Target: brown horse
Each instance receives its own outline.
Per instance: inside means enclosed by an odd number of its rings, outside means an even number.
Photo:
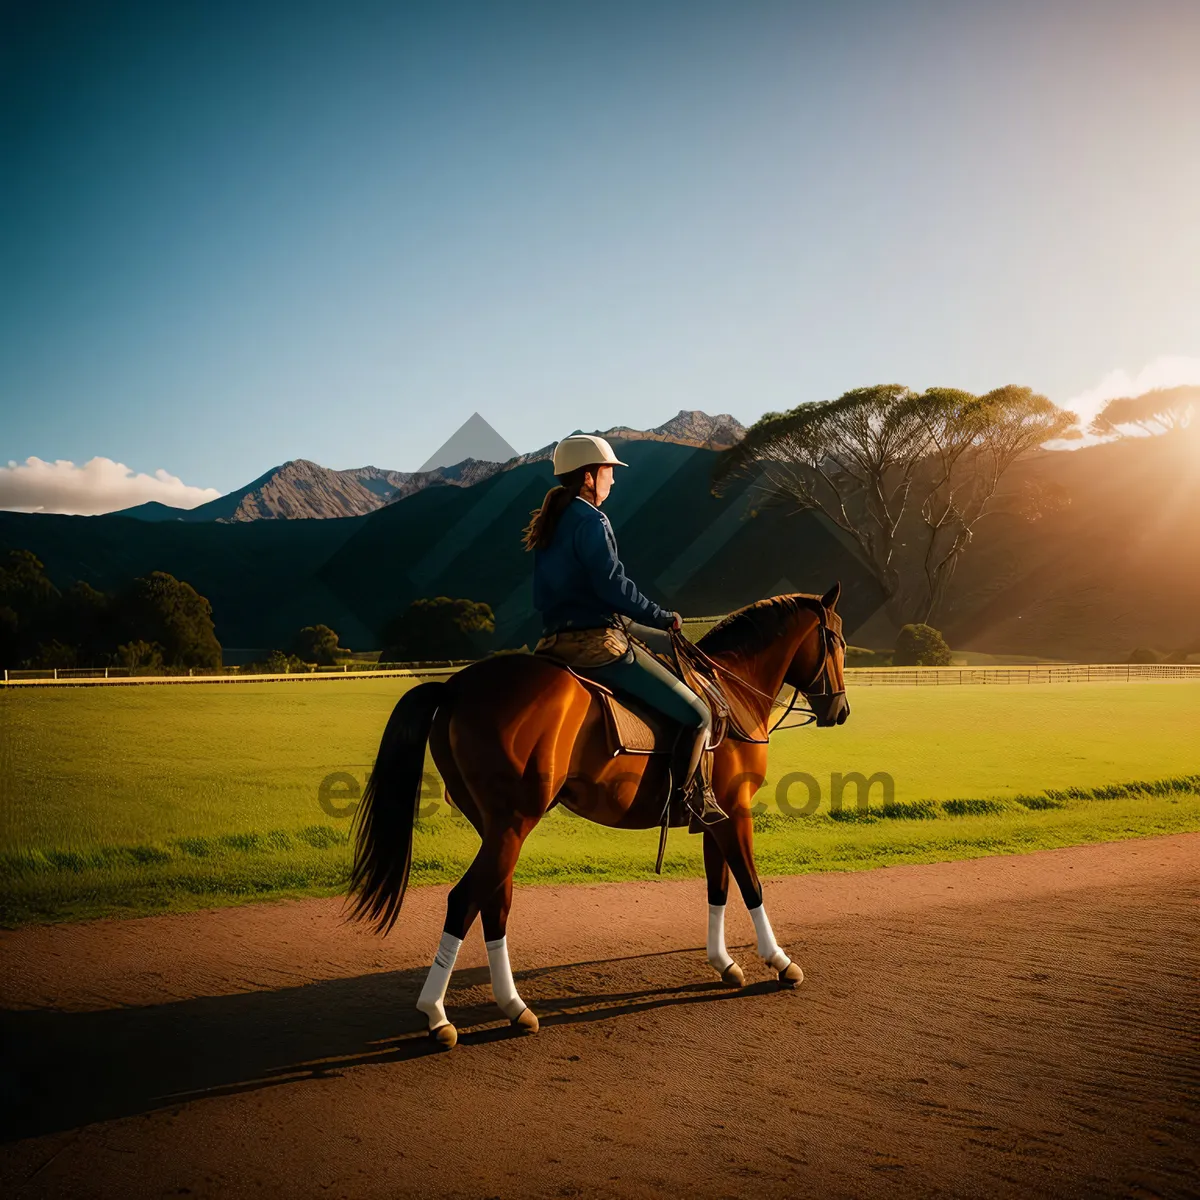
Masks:
[[[443,937],[417,1006],[428,1018],[431,1037],[448,1048],[458,1039],[442,1003],[459,946],[478,914],[482,917],[495,1000],[515,1025],[536,1032],[537,1018],[518,996],[508,959],[506,933],[514,872],[525,838],[556,803],[605,826],[642,830],[660,824],[667,770],[663,756],[610,754],[600,707],[593,692],[571,673],[540,656],[504,655],[474,663],[448,681],[423,683],[402,696],[390,717],[357,817],[355,856],[351,881],[352,917],[368,919],[382,933],[397,920],[409,874],[415,813],[427,741],[449,795],[483,840],[470,868],[449,894]],[[702,835],[709,904],[708,958],[723,980],[737,987],[745,977],[724,946],[724,913],[731,870],[755,924],[759,954],[777,971],[781,986],[794,987],[804,975],[777,944],[768,921],[753,856],[751,802],[766,777],[768,718],[784,685],[804,693],[817,726],[841,725],[847,718],[841,619],[835,610],[840,584],[821,597],[798,594],[767,599],[731,614],[696,643],[712,663],[750,741],[726,738],[713,751],[713,789],[728,818],[705,827]]]

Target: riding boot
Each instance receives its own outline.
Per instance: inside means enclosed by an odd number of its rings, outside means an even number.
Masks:
[[[718,806],[710,781],[711,772],[702,770],[703,757],[707,749],[709,728],[702,727],[694,732],[685,728],[681,731],[676,744],[671,766],[671,777],[674,791],[682,794],[683,801],[695,818],[703,824],[710,824],[727,818],[727,814]],[[711,752],[707,763],[711,764]]]

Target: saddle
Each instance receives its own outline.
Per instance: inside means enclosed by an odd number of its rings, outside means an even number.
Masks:
[[[636,698],[616,694],[611,688],[586,674],[587,668],[607,665],[627,652],[630,641],[634,641],[680,679],[707,703],[712,718],[711,749],[728,736],[750,741],[758,741],[745,732],[746,721],[736,719],[734,707],[722,689],[710,659],[682,635],[672,631],[668,645],[651,646],[620,628],[571,631],[542,638],[533,652],[572,674],[595,696],[602,710],[610,754],[665,755],[673,753],[680,725]],[[692,834],[702,832],[704,827],[678,795],[664,806],[655,872],[661,873],[668,828],[687,827]],[[704,754],[701,767],[707,781],[711,783],[712,754]]]
[[[732,707],[705,657],[680,635],[671,633],[670,654],[616,629],[574,631],[541,639],[534,652],[567,670],[595,695],[603,712],[610,753],[650,755],[671,753],[679,730],[678,724],[636,698],[616,694],[611,688],[586,674],[590,667],[605,665],[624,653],[629,641],[635,641],[705,701],[712,715],[712,746],[717,745],[728,734],[745,737],[732,715]]]

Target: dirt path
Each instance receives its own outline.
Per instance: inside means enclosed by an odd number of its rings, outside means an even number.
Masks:
[[[519,890],[508,935],[521,992],[543,1019],[539,1036],[513,1039],[491,1004],[479,933],[467,940],[448,1000],[464,1038],[451,1054],[432,1053],[411,1008],[441,924],[444,888],[412,893],[399,932],[383,942],[339,923],[337,902],[301,901],[124,922],[98,922],[0,934],[5,1145],[0,1146],[0,1191],[6,1196],[598,1196],[1131,1195],[1196,1195],[1200,1136],[1200,834],[963,862],[771,881],[766,900],[778,936],[809,975],[796,993],[779,993],[750,949],[736,951],[750,984],[735,994],[714,982],[703,956],[704,896],[701,881]],[[749,943],[752,928],[741,904],[730,903],[730,945]]]

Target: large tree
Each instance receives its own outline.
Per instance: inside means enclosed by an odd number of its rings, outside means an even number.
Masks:
[[[12,668],[38,657],[38,648],[41,643],[53,640],[61,597],[58,589],[45,574],[44,565],[32,552],[22,549],[10,550],[0,565],[0,666]]]
[[[1158,435],[1188,427],[1200,409],[1200,385],[1186,385],[1177,387],[1156,389],[1134,396],[1117,397],[1109,401],[1091,423],[1090,432],[1099,436],[1128,435],[1139,429],[1141,434]]]
[[[336,665],[339,647],[339,636],[333,629],[323,624],[303,627],[293,640],[292,649],[294,655],[304,662],[327,666]]]
[[[898,384],[855,389],[832,401],[803,404],[787,412],[766,414],[718,463],[713,481],[718,492],[737,476],[751,476],[769,497],[822,513],[855,546],[879,583],[889,615],[897,625],[928,622],[943,606],[948,585],[980,519],[991,509],[1001,478],[1015,460],[1074,425],[1077,418],[1026,387],[1006,386],[981,396],[943,387],[918,393]]]
[[[190,585],[165,572],[156,571],[147,576],[136,579],[119,594],[114,604],[117,630],[131,642],[141,641],[161,647],[162,662],[168,667],[219,667],[222,663],[221,647],[216,637],[209,602]]]

